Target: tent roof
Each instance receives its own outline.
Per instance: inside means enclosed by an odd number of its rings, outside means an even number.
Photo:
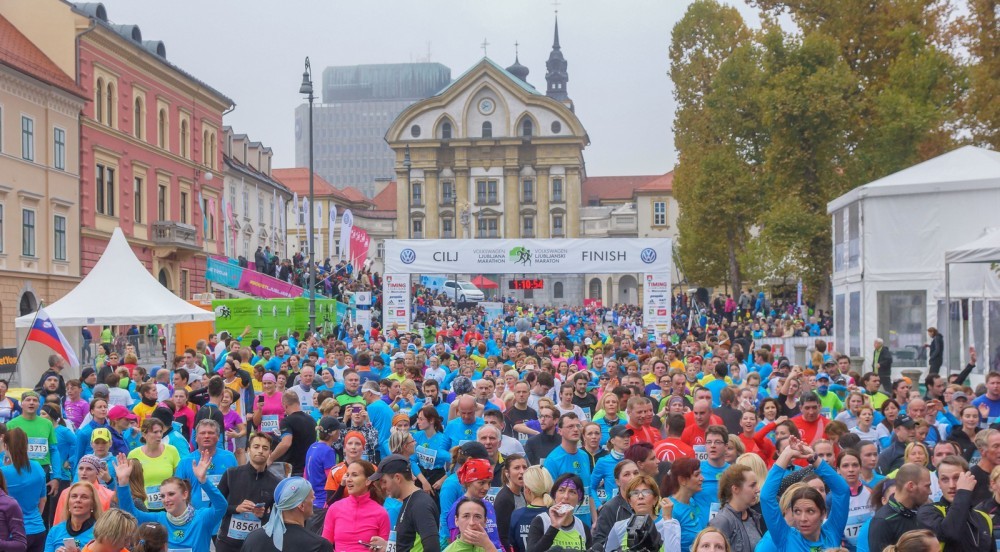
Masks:
[[[981,189],[1000,188],[1000,152],[972,146],[965,146],[889,175],[854,189],[828,203],[827,213],[830,214],[856,201],[870,197],[905,195],[925,193],[952,192]]]
[[[471,280],[471,282],[478,287],[484,289],[495,289],[499,287],[497,283],[485,277],[486,276],[479,275]]]
[[[214,312],[204,310],[181,299],[160,284],[136,257],[120,228],[116,228],[101,258],[85,278],[65,296],[50,305],[45,305],[46,312],[57,325],[64,326],[142,324],[162,324],[197,321],[210,321],[215,319]],[[35,314],[29,314],[16,319],[16,327],[29,327]]]
[[[945,259],[946,263],[987,263],[1000,262],[1000,228],[987,228],[983,236],[963,245],[945,252]]]

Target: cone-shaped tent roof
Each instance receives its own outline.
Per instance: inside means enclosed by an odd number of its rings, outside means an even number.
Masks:
[[[57,326],[144,324],[164,324],[215,320],[215,314],[188,303],[175,295],[159,283],[136,257],[120,228],[116,228],[101,258],[85,278],[64,297],[45,307],[47,313]],[[16,327],[29,327],[35,314],[29,314],[16,319]]]

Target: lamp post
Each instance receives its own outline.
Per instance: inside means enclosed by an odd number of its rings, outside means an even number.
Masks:
[[[412,193],[411,176],[412,166],[410,154],[410,148],[408,144],[405,149],[403,165],[406,170],[407,174],[408,202],[407,209],[408,238],[412,240],[412,219],[410,215],[412,212]]]
[[[311,65],[308,57],[306,57],[303,77],[299,92],[306,95],[309,105],[309,215],[309,234],[308,238],[309,254],[309,333],[314,333],[316,329],[316,304],[315,300],[316,272],[314,253],[314,199],[313,134],[313,105],[314,101],[313,86],[311,78]]]

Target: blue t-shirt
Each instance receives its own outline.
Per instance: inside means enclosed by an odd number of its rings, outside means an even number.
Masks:
[[[455,418],[447,423],[444,429],[444,433],[448,439],[448,449],[460,445],[466,441],[476,441],[478,429],[484,425],[484,420],[481,418],[477,418],[474,423],[470,425],[463,422],[461,418]]]
[[[210,552],[211,537],[217,531],[228,506],[227,500],[209,479],[202,487],[209,498],[210,508],[195,508],[193,518],[183,526],[171,524],[165,512],[143,512],[136,509],[128,486],[118,486],[117,493],[119,506],[122,510],[135,516],[139,523],[156,522],[167,528],[168,550],[198,552]]]
[[[701,523],[702,528],[705,527],[713,516],[720,508],[718,493],[718,480],[722,473],[730,466],[727,462],[720,467],[714,467],[706,460],[702,460],[700,470],[704,479],[702,486],[702,490],[692,497],[692,501],[697,502],[701,511],[702,520]]]
[[[192,486],[190,498],[191,505],[198,509],[210,507],[209,496],[203,485],[198,481],[193,472],[193,464],[201,460],[201,452],[197,450],[187,455],[182,457],[175,471],[175,476],[189,481]],[[227,469],[238,466],[234,453],[218,447],[213,456],[212,463],[208,469],[207,480],[212,482],[217,487]]]
[[[581,478],[584,483],[584,495],[574,515],[587,525],[592,524],[592,519],[590,507],[590,501],[595,499],[596,495],[591,487],[591,471],[589,454],[582,448],[571,454],[561,445],[554,448],[545,459],[544,466],[554,480],[563,474],[570,473],[575,474]]]
[[[392,427],[392,419],[394,415],[393,409],[381,400],[377,400],[372,403],[367,405],[367,412],[373,427],[377,430],[380,437],[379,445],[381,458],[387,458],[391,453],[388,443]]]
[[[43,469],[35,460],[29,460],[29,467],[19,472],[11,465],[5,465],[1,468],[8,487],[7,492],[21,507],[24,520],[25,534],[29,536],[44,533],[46,529],[38,508],[39,501],[47,496],[46,477]]]
[[[63,546],[63,540],[73,538],[78,550],[82,550],[89,542],[93,540],[93,525],[87,529],[76,535],[71,535],[67,529],[67,522],[63,522],[52,527],[47,534],[44,547],[43,552],[55,552],[55,550]]]
[[[326,442],[318,441],[311,445],[306,454],[305,459],[304,477],[308,480],[314,491],[314,508],[323,508],[326,500],[326,491],[325,486],[328,473],[331,468],[337,464],[337,454]]]
[[[992,400],[985,394],[975,398],[970,405],[978,407],[982,404],[986,404],[989,408],[989,415],[987,421],[988,424],[992,424],[998,421],[1000,417],[1000,400]]]
[[[701,521],[703,517],[701,508],[696,501],[692,499],[689,504],[683,504],[671,496],[670,500],[674,503],[672,515],[673,519],[677,520],[681,527],[681,550],[690,550],[697,534],[707,525]]]

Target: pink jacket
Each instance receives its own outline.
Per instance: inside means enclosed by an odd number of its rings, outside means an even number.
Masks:
[[[336,552],[371,552],[367,546],[359,544],[359,540],[367,544],[374,535],[388,540],[390,530],[390,520],[385,508],[370,498],[369,493],[357,497],[348,495],[332,504],[326,514],[322,536],[331,542]]]

